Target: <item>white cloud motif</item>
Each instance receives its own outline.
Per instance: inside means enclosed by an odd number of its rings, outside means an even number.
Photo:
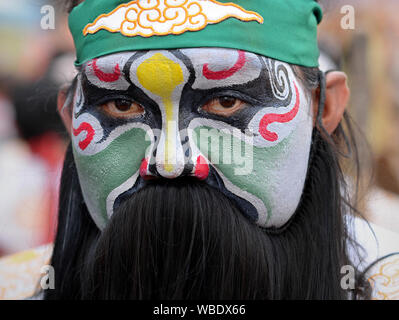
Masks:
[[[83,35],[93,34],[103,29],[112,32],[119,32],[124,35],[131,37],[139,35],[145,37],[149,37],[155,35],[180,34],[189,31],[197,31],[203,29],[209,24],[215,24],[232,17],[244,21],[256,21],[263,24],[263,18],[255,12],[248,11],[237,5],[232,3],[221,3],[215,0],[135,0],[126,4],[122,4],[109,13],[100,15],[95,21],[86,25],[83,31]]]

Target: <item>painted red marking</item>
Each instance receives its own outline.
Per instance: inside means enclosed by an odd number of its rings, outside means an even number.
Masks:
[[[200,156],[198,156],[197,159],[197,163],[195,169],[194,175],[201,180],[203,180],[207,178],[209,173],[209,166],[204,157]]]
[[[93,139],[95,132],[93,128],[89,123],[85,122],[84,122],[80,124],[80,125],[77,129],[73,128],[73,134],[74,136],[78,136],[82,131],[86,131],[86,138],[83,140],[78,143],[80,144],[78,144],[81,149],[81,150],[85,150],[90,143]]]
[[[141,177],[145,177],[147,174],[148,160],[144,158],[143,157],[142,162],[140,166],[139,172]]]
[[[107,82],[113,82],[119,79],[121,72],[119,66],[119,64],[116,64],[115,68],[113,73],[106,73],[100,70],[98,66],[97,65],[97,60],[99,59],[93,59],[91,63],[93,70],[96,76],[100,81]]]
[[[233,67],[229,69],[225,70],[217,71],[212,71],[207,68],[209,64],[205,64],[204,63],[202,72],[205,77],[210,80],[220,80],[225,79],[230,77],[240,70],[245,64],[246,60],[245,56],[245,52],[238,50],[239,55],[237,61]]]
[[[143,158],[139,169],[139,173],[141,177],[145,180],[157,179],[156,178],[156,176],[155,176],[148,171],[148,159],[144,158]]]
[[[269,124],[276,122],[281,123],[285,123],[290,121],[295,118],[298,112],[300,103],[299,94],[298,88],[294,82],[296,94],[296,104],[292,110],[285,114],[266,114],[261,120],[259,126],[259,132],[265,140],[273,142],[278,139],[278,134],[274,132],[269,131],[267,128]]]

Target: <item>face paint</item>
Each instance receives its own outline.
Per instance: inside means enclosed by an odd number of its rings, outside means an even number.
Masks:
[[[247,52],[228,49],[202,48],[196,49],[126,52],[95,59],[84,65],[74,100],[72,140],[75,159],[84,198],[90,213],[100,229],[104,228],[115,207],[140,189],[145,187],[148,179],[161,177],[170,179],[182,176],[194,176],[223,192],[226,196],[233,200],[246,216],[263,227],[279,227],[285,224],[295,211],[301,196],[306,175],[313,124],[310,103],[302,86],[289,65]]]

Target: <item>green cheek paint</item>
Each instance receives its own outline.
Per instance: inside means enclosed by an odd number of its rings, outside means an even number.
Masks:
[[[104,150],[93,155],[87,156],[82,155],[73,147],[73,151],[77,169],[84,198],[90,213],[98,226],[104,227],[108,220],[107,207],[107,198],[110,193],[134,175],[139,169],[142,161],[151,142],[146,137],[147,134],[145,130],[140,128],[133,128],[114,139]]]
[[[272,202],[271,198],[275,192],[274,187],[279,178],[279,170],[284,170],[278,164],[287,156],[287,152],[290,148],[291,135],[274,147],[260,148],[243,141],[224,131],[205,126],[201,126],[194,129],[193,136],[194,142],[199,150],[207,157],[211,164],[231,182],[236,187],[233,193],[251,202],[253,202],[244,195],[248,193],[254,196],[263,203],[267,210],[266,224],[273,214]],[[236,153],[240,153],[239,157]]]

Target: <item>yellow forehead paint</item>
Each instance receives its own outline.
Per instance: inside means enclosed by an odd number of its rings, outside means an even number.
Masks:
[[[180,65],[160,53],[153,54],[153,56],[141,63],[137,69],[137,77],[142,86],[149,91],[157,96],[161,97],[165,112],[165,163],[164,167],[166,171],[171,172],[174,170],[176,162],[177,116],[177,109],[174,110],[172,95],[177,86],[182,83],[184,79],[183,75],[183,71]]]

